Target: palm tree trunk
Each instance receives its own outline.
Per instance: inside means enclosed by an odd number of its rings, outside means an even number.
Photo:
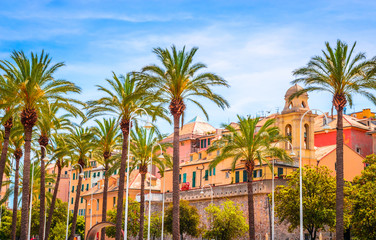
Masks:
[[[140,211],[140,223],[139,236],[139,240],[143,240],[144,225],[144,221],[145,201],[145,173],[141,173],[141,188]]]
[[[104,183],[103,198],[102,216],[102,222],[106,221],[107,203],[107,199],[108,185],[109,177],[107,173],[109,167],[107,162],[109,161],[107,160],[105,160],[106,164],[105,169],[106,172],[105,173]],[[101,233],[101,240],[105,240],[105,228],[102,228]]]
[[[12,222],[12,226],[11,239],[14,240],[16,239],[17,219],[17,211],[18,201],[18,197],[19,185],[18,187],[19,181],[19,163],[21,156],[17,156],[15,160],[16,162],[15,176],[14,189],[13,209]]]
[[[255,236],[254,215],[254,207],[253,188],[253,166],[251,169],[247,171],[248,177],[247,185],[248,195],[248,209],[249,227],[249,239],[251,240],[255,240]]]
[[[343,220],[344,198],[344,190],[343,192],[344,184],[344,174],[343,151],[343,107],[337,107],[337,132],[336,139],[337,143],[336,150],[336,180],[337,184],[336,193],[336,240],[344,240],[344,224]]]
[[[174,126],[173,147],[173,213],[173,227],[172,231],[173,235],[173,240],[180,240],[180,234],[179,213],[179,175],[180,171],[179,164],[180,166],[179,151],[179,132],[180,114],[174,114]]]
[[[56,164],[58,168],[56,183],[55,182],[53,197],[52,195],[51,203],[49,211],[48,219],[46,225],[45,235],[45,239],[48,239],[49,234],[52,221],[52,217],[54,210],[55,205],[57,197],[58,189],[59,191],[59,186],[61,175],[62,168],[60,164],[60,160],[58,160]],[[68,200],[69,202],[69,199]]]
[[[79,176],[79,179],[77,187],[77,191],[74,208],[72,223],[71,228],[71,233],[69,239],[69,240],[73,240],[75,235],[77,219],[79,204],[81,189],[82,182],[82,178],[83,177]]]
[[[6,163],[8,149],[9,143],[9,138],[12,126],[13,126],[13,119],[11,118],[9,118],[4,125],[4,140],[3,142],[1,155],[0,162],[0,192],[1,192],[3,177],[4,172]]]
[[[41,159],[40,186],[40,204],[39,223],[39,239],[42,240],[44,239],[44,232],[45,214],[45,164],[43,159],[44,159],[46,153],[44,148],[42,148],[47,146],[43,145],[40,145],[44,147],[41,148]]]
[[[119,174],[119,184],[117,209],[116,222],[116,232],[115,239],[117,240],[121,240],[122,221],[123,221],[122,217],[123,209],[124,186],[125,184],[125,175],[127,160],[128,147],[129,127],[129,121],[122,121],[121,124],[121,128],[123,135],[122,154],[121,158],[121,162]]]
[[[28,230],[27,232],[28,227],[29,217],[29,212],[30,190],[30,163],[31,165],[30,158],[31,146],[32,130],[32,126],[28,125],[24,127],[24,135],[25,133],[24,142],[25,140],[24,149],[24,154],[25,152],[24,161],[23,177],[22,196],[21,222],[20,229],[22,229],[20,236],[20,240],[27,240]]]

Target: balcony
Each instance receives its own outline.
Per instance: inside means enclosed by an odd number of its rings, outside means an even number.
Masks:
[[[151,196],[151,201],[154,202],[162,202],[163,198],[161,197],[163,197],[162,193],[152,193]],[[136,196],[136,201],[139,202],[141,201],[141,195],[139,194],[137,195]],[[149,194],[145,194],[145,201],[149,201]]]

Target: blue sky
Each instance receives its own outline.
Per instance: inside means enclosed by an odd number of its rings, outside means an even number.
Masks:
[[[13,49],[40,52],[43,48],[53,57],[54,61],[64,61],[67,65],[57,73],[57,77],[72,81],[84,89],[80,100],[89,100],[101,96],[96,90],[96,84],[105,85],[104,79],[111,77],[111,70],[120,75],[139,69],[146,65],[158,62],[151,50],[155,47],[168,47],[174,44],[178,46],[200,47],[195,60],[206,63],[209,71],[216,73],[227,79],[232,88],[217,90],[231,103],[231,108],[224,111],[219,110],[215,105],[204,101],[210,116],[210,122],[216,127],[229,121],[235,121],[236,114],[247,115],[256,115],[263,111],[275,112],[277,108],[282,109],[284,104],[284,94],[293,79],[291,71],[306,64],[311,57],[320,53],[325,41],[335,43],[337,38],[349,43],[358,42],[356,50],[366,52],[368,57],[376,56],[376,4],[372,1],[230,1],[217,0],[213,1],[91,1],[87,0],[63,1],[24,1],[2,0],[0,4],[0,59],[7,59]],[[319,108],[326,111],[330,111],[330,95],[311,93],[309,103],[311,108]],[[366,99],[355,98],[355,111],[367,107],[375,108]],[[195,106],[187,105],[186,122],[197,114],[203,116]],[[171,132],[172,128],[166,122],[159,122],[163,132]]]

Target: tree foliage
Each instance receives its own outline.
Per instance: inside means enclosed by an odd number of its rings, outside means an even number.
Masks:
[[[131,199],[129,199],[128,216],[128,236],[131,236],[136,237],[139,231],[139,221],[140,215],[139,208],[140,210],[139,203]],[[115,206],[113,209],[108,211],[107,214],[107,221],[109,221],[115,223],[116,219],[117,212],[117,208]],[[114,238],[116,232],[115,227],[109,227],[107,228],[106,229],[106,235],[109,237]],[[122,220],[122,229],[124,229],[124,220],[125,216],[123,210]],[[125,208],[125,202],[123,205],[123,209]]]
[[[242,237],[248,230],[248,226],[244,214],[239,205],[231,201],[227,201],[223,203],[222,202],[221,207],[215,205],[211,205],[204,210],[208,213],[209,229],[205,232],[204,237],[208,239],[226,240],[235,239]]]
[[[189,205],[188,201],[181,200],[180,203],[179,210],[180,216],[179,214],[180,220],[180,235],[183,236],[184,234],[187,235],[194,237],[198,237],[201,233],[201,229],[199,228],[200,220],[200,216],[196,207]],[[165,227],[167,232],[172,234],[172,232],[173,218],[172,213],[173,207],[171,203],[166,209],[165,216]]]
[[[311,239],[316,239],[318,231],[324,230],[327,228],[334,228],[336,223],[336,182],[335,177],[331,176],[331,172],[328,168],[324,166],[317,168],[313,168],[306,166],[303,170],[303,228],[309,232]],[[279,221],[281,223],[285,221],[289,223],[289,232],[299,227],[300,222],[299,205],[299,170],[298,170],[287,176],[289,181],[287,186],[279,186],[276,188],[275,201],[275,211]],[[345,198],[345,225],[349,226],[349,202]],[[346,186],[345,193],[348,194],[350,190],[350,186]]]
[[[364,162],[369,165],[362,172],[361,176],[355,178],[353,182],[354,184],[353,186],[354,188],[351,195],[352,203],[352,217],[351,219],[353,234],[361,239],[376,239],[376,203],[375,199],[376,195],[376,154],[371,155],[367,156]]]
[[[151,215],[150,226],[151,224],[150,231],[150,236],[152,240],[157,239],[159,239],[161,236],[162,230],[161,232],[162,226],[162,216],[161,212],[153,212]],[[148,231],[148,219],[146,219],[144,231],[144,239],[148,238],[147,237]]]

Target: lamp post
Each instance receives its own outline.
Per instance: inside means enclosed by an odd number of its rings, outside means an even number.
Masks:
[[[300,240],[304,240],[303,229],[303,202],[302,183],[302,123],[304,118],[306,114],[313,111],[320,112],[325,116],[326,121],[324,126],[323,129],[324,129],[326,133],[330,128],[328,125],[328,119],[326,114],[322,111],[318,109],[309,109],[311,110],[307,110],[302,116],[300,120],[300,131],[299,136],[300,134],[299,147],[299,183],[300,203]]]
[[[66,230],[66,235],[65,240],[68,240],[68,233],[69,219],[69,215],[70,199],[70,192],[71,182],[70,177],[69,175],[69,180],[68,197],[68,204],[67,213]],[[80,177],[84,177],[83,169],[81,165],[77,164],[73,165],[71,165],[71,170],[70,170],[72,173],[72,168],[76,166],[79,166],[80,167],[80,171],[79,175]]]
[[[160,148],[161,154],[157,157],[159,158],[163,158],[163,151],[162,146],[158,143],[156,143],[156,144],[152,146],[151,152],[150,163],[149,180],[150,185],[149,190],[149,201],[148,218],[148,235],[147,239],[150,240],[150,232],[151,214],[151,187],[152,189],[151,180],[151,175],[152,165],[153,151],[155,146],[158,145]],[[162,227],[162,232],[163,230],[163,225]]]
[[[163,188],[162,199],[163,197],[162,202],[162,225],[161,232],[162,230],[161,235],[161,240],[163,240],[164,234],[164,217],[165,201],[165,170],[163,173]]]
[[[274,166],[275,161],[273,158],[272,163],[272,170],[273,168],[272,175],[272,225],[271,240],[274,240],[275,230],[274,226],[275,218],[275,210],[274,212],[275,206],[274,195],[275,191],[275,187]],[[290,141],[287,141],[286,139],[286,141],[289,145],[291,147],[291,151],[290,156],[295,156],[296,154],[294,153],[293,146]],[[274,143],[274,146],[278,143],[282,141],[279,141]]]
[[[95,198],[91,197],[91,199],[89,201],[88,206],[90,206],[90,230],[92,227],[92,212],[93,206],[91,204],[92,199],[93,200],[97,200]]]
[[[33,190],[34,172],[34,168],[35,168],[32,162],[32,175],[31,188],[30,199],[29,214],[29,218],[28,235],[28,239],[30,239],[31,227],[31,221],[32,205],[32,200]]]
[[[128,149],[127,156],[127,166],[126,185],[126,192],[125,209],[124,228],[124,240],[127,240],[127,229],[128,221],[127,223],[128,215],[128,205],[129,185],[129,166],[130,158],[129,154],[130,148],[130,140],[131,134],[130,136],[131,129],[132,123],[131,125],[132,119],[137,115],[135,115],[137,111],[141,110],[141,111],[145,112],[145,113],[147,117],[147,121],[145,125],[144,124],[144,128],[149,129],[153,126],[151,124],[149,121],[149,117],[150,117],[148,113],[145,109],[141,108],[137,108],[130,114],[129,127]],[[119,189],[119,191],[123,191],[123,189]]]
[[[45,146],[41,145],[39,146],[45,150],[45,155],[43,159],[41,160],[45,162],[44,166],[45,166],[46,169],[46,165],[49,160],[50,160],[47,156],[48,151],[47,150]],[[43,232],[43,236],[45,236],[46,226],[46,213],[47,209],[45,206],[45,214],[44,225]]]
[[[203,195],[204,193],[203,188],[204,190],[205,186],[209,186],[211,191],[211,203],[213,206],[213,190],[211,185],[209,184],[205,184],[202,188],[200,194]]]

